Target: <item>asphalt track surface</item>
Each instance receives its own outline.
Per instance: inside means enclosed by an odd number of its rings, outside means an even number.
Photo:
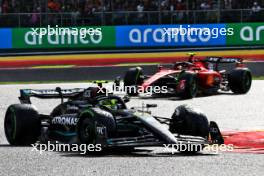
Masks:
[[[114,66],[116,67],[111,66],[89,67],[84,67],[62,68],[48,68],[42,69],[41,68],[35,69],[0,69],[0,82],[19,82],[17,81],[24,82],[37,81],[37,82],[41,81],[45,82],[50,81],[62,81],[60,80],[68,81],[72,81],[76,82],[76,80],[80,81],[91,80],[114,80],[118,76],[123,76],[128,69],[136,65],[129,65],[127,66]],[[251,71],[253,76],[264,76],[264,62],[253,62],[251,63],[246,63],[246,65]],[[144,74],[150,75],[154,74],[157,70],[157,65],[142,65],[143,70]],[[223,65],[223,69],[230,70],[228,69],[233,68],[233,64],[229,64]],[[167,67],[171,67],[171,65],[166,65]]]
[[[87,87],[88,84],[44,84],[42,85],[1,85],[0,88],[0,151],[0,175],[112,175],[191,175],[254,175],[258,176],[264,174],[264,156],[260,154],[253,154],[222,152],[216,154],[209,152],[203,152],[198,155],[192,155],[188,156],[177,153],[173,155],[162,148],[151,148],[151,151],[147,151],[144,148],[133,153],[111,153],[104,155],[95,156],[91,155],[81,155],[77,153],[61,152],[45,152],[41,155],[35,151],[31,151],[33,147],[12,147],[8,145],[4,135],[3,124],[5,111],[9,104],[18,103],[19,89],[24,88],[54,88],[59,85],[64,88],[83,87]],[[153,114],[166,117],[170,117],[175,108],[179,105],[184,104],[188,104],[204,111],[207,115],[209,119],[217,122],[222,130],[264,130],[264,122],[263,118],[264,110],[263,105],[264,81],[254,81],[253,86],[249,93],[245,95],[234,95],[230,93],[220,94],[215,96],[203,97],[198,97],[194,99],[182,101],[175,98],[168,99],[164,98],[149,99],[149,98],[140,99],[136,98],[131,100],[128,104],[129,107],[140,105],[142,103],[158,103],[158,108],[152,110]],[[59,103],[59,100],[33,100],[34,104],[38,107],[40,112],[44,113],[48,113],[52,107]]]

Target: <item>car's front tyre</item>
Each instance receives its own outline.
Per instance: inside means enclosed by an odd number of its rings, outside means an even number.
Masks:
[[[179,89],[183,89],[181,93],[180,92],[180,97],[183,99],[189,99],[193,98],[197,95],[198,89],[198,83],[196,74],[187,72],[183,72],[179,77],[179,84],[178,86],[184,86],[183,88],[179,88]],[[183,80],[185,84],[181,85]]]
[[[205,114],[198,110],[192,108],[186,105],[181,105],[176,108],[171,118],[170,124],[169,125],[169,129],[172,133],[176,133],[182,135],[186,135],[202,137],[206,139],[208,139],[209,133],[209,123],[207,118]],[[195,150],[191,149],[191,151],[180,151],[183,152],[188,152],[193,153],[202,150],[202,147],[199,147]]]

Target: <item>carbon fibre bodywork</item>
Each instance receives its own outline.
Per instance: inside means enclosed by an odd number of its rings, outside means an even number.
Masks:
[[[107,95],[97,94],[99,87],[91,87],[87,89],[62,89],[58,88],[55,90],[40,90],[24,89],[20,91],[21,95],[19,98],[22,104],[31,105],[30,97],[44,98],[61,98],[62,102],[47,115],[39,114],[39,118],[41,125],[39,140],[40,142],[55,141],[59,141],[65,143],[76,143],[81,144],[90,142],[83,140],[81,129],[82,129],[82,125],[89,121],[86,126],[89,132],[88,136],[94,138],[92,143],[102,145],[103,148],[128,147],[137,147],[162,146],[165,144],[203,144],[215,143],[219,144],[223,143],[220,131],[216,123],[210,121],[210,131],[209,129],[210,136],[214,136],[210,140],[206,137],[172,133],[168,127],[171,120],[170,118],[153,116],[150,111],[143,109],[145,108],[156,107],[152,105],[147,105],[141,109],[134,108],[130,109],[127,108],[122,98],[114,95]],[[115,102],[114,106],[105,102],[114,102]],[[63,98],[67,98],[68,100],[64,102]]]
[[[232,71],[228,71],[224,69],[220,70],[219,65],[226,64],[232,65],[234,71],[237,70],[244,70],[247,74],[249,82],[245,91],[241,92],[246,93],[250,89],[251,83],[251,75],[250,70],[247,69],[243,63],[242,59],[234,58],[208,57],[209,58],[199,60],[197,59],[193,59],[186,62],[179,62],[174,64],[171,68],[160,66],[159,65],[156,73],[152,75],[143,75],[142,69],[139,67],[136,68],[141,75],[137,77],[128,76],[132,70],[129,70],[126,74],[124,78],[125,86],[138,86],[142,93],[143,91],[147,92],[147,89],[151,87],[160,87],[167,86],[167,92],[162,94],[167,94],[167,93],[180,96],[181,97],[190,98],[195,97],[197,93],[204,94],[214,94],[218,92],[218,90],[229,91],[231,86],[230,85],[231,80],[230,75]],[[191,84],[196,86],[192,89],[195,89],[193,94],[188,96],[183,95],[191,85]],[[195,80],[191,83],[187,78],[186,80],[186,75]],[[237,79],[245,79],[239,75]],[[135,84],[131,84],[134,82],[130,79],[134,79]],[[157,94],[154,91],[153,94]]]

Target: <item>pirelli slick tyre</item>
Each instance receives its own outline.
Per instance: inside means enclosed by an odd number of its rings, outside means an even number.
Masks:
[[[124,87],[126,91],[127,94],[131,96],[135,96],[139,94],[138,93],[136,90],[137,85],[139,85],[143,83],[142,76],[143,76],[143,72],[141,67],[134,67],[136,68],[131,68],[125,73],[124,80]],[[134,87],[133,91],[131,91],[132,87]]]
[[[206,115],[201,112],[186,105],[181,105],[176,108],[171,118],[169,128],[171,132],[186,135],[198,136],[202,137],[207,138],[209,134],[209,123],[207,118]]]
[[[41,122],[39,118],[39,115],[37,111],[32,105],[24,104],[16,104],[9,106],[6,112],[4,123],[4,128],[6,137],[9,143],[12,145],[22,146],[27,145],[34,144],[37,140],[40,135],[40,130]]]
[[[190,107],[186,105],[182,105],[178,107],[177,107],[171,118],[171,120],[169,126],[169,130],[173,133],[177,133],[183,135],[188,135],[202,137],[206,139],[208,139],[209,133],[209,123],[207,117],[201,112]],[[195,145],[187,147],[189,150],[181,151],[179,152],[190,153],[194,153],[198,152],[203,149],[203,145]]]
[[[97,141],[99,135],[103,135],[109,137],[113,137],[116,133],[116,123],[114,117],[109,112],[94,108],[95,110],[91,109],[87,110],[80,114],[80,120],[78,121],[77,128],[77,132],[79,139],[82,144],[95,144],[99,141]],[[98,128],[102,129],[104,131],[100,131],[104,134],[99,134]]]
[[[198,83],[196,74],[187,72],[184,72],[183,74],[182,72],[179,78],[179,84],[182,80],[183,81],[185,82],[184,87],[185,85],[183,92],[180,93],[180,97],[183,99],[189,99],[193,98],[197,95],[198,89]]]
[[[246,68],[237,68],[232,71],[231,72],[228,77],[229,86],[233,93],[234,92],[236,94],[244,94],[248,92],[250,90],[252,82],[252,76],[250,70]]]

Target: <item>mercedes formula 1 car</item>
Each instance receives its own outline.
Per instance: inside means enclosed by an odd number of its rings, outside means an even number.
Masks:
[[[47,143],[47,141],[54,141],[64,143],[89,144],[99,144],[105,149],[128,147],[132,148],[136,147],[159,146],[166,144],[199,144],[203,146],[206,144],[223,144],[223,139],[217,125],[214,121],[209,122],[206,116],[202,113],[185,105],[177,107],[171,118],[158,117],[151,115],[149,108],[157,106],[154,104],[147,104],[140,108],[135,107],[130,109],[127,108],[125,102],[129,101],[128,97],[123,98],[113,95],[107,95],[103,93],[102,88],[98,87],[90,87],[86,89],[65,89],[57,88],[54,90],[42,90],[24,89],[20,90],[20,104],[10,105],[6,112],[4,124],[6,138],[11,145],[29,145],[35,143]],[[31,104],[30,97],[44,98],[60,98],[62,102],[52,110],[50,114],[40,114],[34,105]],[[196,152],[203,148],[193,150]],[[185,151],[190,152],[190,147]],[[66,97],[67,101],[63,101]]]
[[[178,96],[184,99],[193,98],[199,93],[208,95],[215,94],[220,90],[225,91],[231,91],[236,94],[244,94],[248,92],[251,86],[252,78],[250,70],[244,66],[242,59],[232,58],[210,57],[200,60],[194,59],[194,55],[192,54],[187,62],[178,62],[174,64],[172,68],[165,68],[161,66],[158,67],[158,71],[153,75],[149,76],[147,75],[143,75],[143,71],[141,67],[130,68],[126,73],[124,77],[124,85],[127,94],[132,96],[136,96],[140,92],[147,92],[149,88],[154,87],[166,87],[167,91],[159,92],[159,94],[164,93]],[[219,65],[225,63],[234,63],[236,67],[229,71],[219,69]],[[127,89],[127,87],[133,87],[136,89]]]

